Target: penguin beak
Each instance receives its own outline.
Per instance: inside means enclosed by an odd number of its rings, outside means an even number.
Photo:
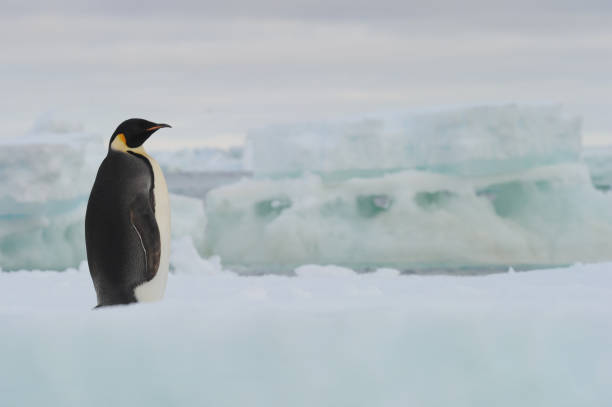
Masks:
[[[167,124],[158,124],[156,125],[151,127],[145,130],[148,132],[152,132],[157,130],[161,128],[171,128],[171,126]]]
[[[161,128],[170,128],[171,126],[167,124],[157,124],[145,129],[143,133],[139,135],[136,141],[137,145],[141,145],[154,133]]]

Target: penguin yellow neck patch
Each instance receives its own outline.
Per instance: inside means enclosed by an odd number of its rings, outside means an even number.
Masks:
[[[127,147],[125,135],[122,133],[116,136],[113,140],[111,144],[111,148],[114,150],[126,152],[128,149],[128,145]]]
[[[142,145],[138,147],[133,148],[128,146],[126,140],[125,136],[122,132],[116,136],[111,144],[111,148],[114,150],[124,152],[129,152],[129,151],[138,153],[142,155],[147,155]]]

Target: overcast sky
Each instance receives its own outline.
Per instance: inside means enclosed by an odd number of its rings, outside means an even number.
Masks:
[[[443,0],[418,3],[399,0],[282,1],[278,0],[172,1],[24,1],[4,0],[0,17],[0,116],[4,136],[24,134],[41,115],[52,113],[82,123],[87,130],[109,136],[120,121],[133,116],[173,124],[172,136],[151,140],[156,148],[175,148],[193,145],[225,146],[240,143],[247,129],[277,122],[316,120],[369,112],[490,103],[563,103],[569,113],[582,116],[586,143],[612,143],[612,1],[465,1]]]

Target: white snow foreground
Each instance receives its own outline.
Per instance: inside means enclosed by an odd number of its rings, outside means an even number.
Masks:
[[[0,361],[0,406],[93,406],[436,406],[604,406],[612,399],[612,264],[578,265],[571,268],[473,277],[431,276],[405,276],[389,269],[363,275],[335,266],[302,266],[296,270],[297,277],[275,276],[243,277],[222,269],[217,258],[211,262],[202,259],[190,270],[177,269],[170,277],[166,299],[161,303],[114,307],[92,311],[95,297],[86,266],[62,272],[0,272]],[[180,256],[195,256],[183,240]]]

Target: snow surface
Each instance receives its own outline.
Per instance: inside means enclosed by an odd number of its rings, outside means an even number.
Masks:
[[[188,239],[182,239],[172,253],[183,261],[170,277],[166,299],[160,303],[113,307],[91,311],[96,299],[86,266],[61,272],[20,271],[0,274],[0,361],[0,406],[17,406],[279,406],[606,406],[612,398],[612,264],[577,265],[570,268],[469,277],[400,275],[390,268],[362,275],[338,266],[305,265],[296,270],[297,277],[282,276],[242,277],[222,268],[218,258],[210,261],[199,258]]]

